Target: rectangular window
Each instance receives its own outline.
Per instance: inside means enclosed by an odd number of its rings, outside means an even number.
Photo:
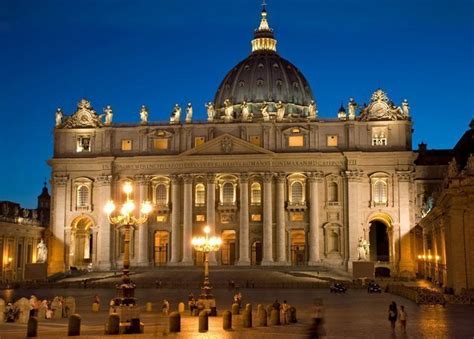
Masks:
[[[251,214],[251,221],[255,222],[259,222],[262,221],[262,217],[261,214]]]
[[[295,213],[291,213],[291,220],[294,221],[304,221],[304,214],[300,212],[293,212]]]
[[[198,146],[205,143],[205,137],[195,137],[194,142],[196,148]]]
[[[153,140],[153,145],[155,150],[164,150],[168,149],[168,139],[166,138],[158,138]]]
[[[327,138],[327,146],[332,147],[337,147],[338,145],[338,136],[336,135],[328,135]]]
[[[304,145],[304,136],[300,135],[301,136],[289,136],[288,141],[288,146],[291,147],[303,147]]]
[[[157,222],[166,222],[167,218],[166,219],[166,215],[158,215],[156,219],[157,219]]]
[[[261,146],[261,141],[260,136],[252,135],[254,136],[250,136],[250,143],[255,145],[257,146]]]
[[[131,151],[132,149],[132,140],[128,139],[123,139],[121,143],[121,150],[124,151]]]
[[[197,214],[199,215],[196,215],[196,222],[205,222],[205,215],[201,214]]]
[[[91,140],[90,136],[79,136],[77,139],[76,151],[79,152],[89,152],[91,151],[91,147],[90,142],[91,144]]]

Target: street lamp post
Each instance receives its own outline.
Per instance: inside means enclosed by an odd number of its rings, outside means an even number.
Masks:
[[[130,182],[126,182],[123,187],[123,191],[126,195],[126,200],[120,208],[120,213],[116,215],[112,215],[116,208],[115,203],[111,200],[105,205],[104,210],[108,217],[110,223],[119,227],[123,227],[124,231],[124,246],[123,269],[122,283],[117,285],[117,298],[121,306],[126,306],[135,305],[136,301],[134,296],[135,284],[129,277],[130,269],[130,230],[135,227],[146,222],[148,218],[148,214],[152,211],[152,206],[150,202],[146,201],[142,203],[140,213],[138,217],[132,214],[136,207],[134,201],[130,198],[133,188]]]
[[[199,298],[199,302],[203,304],[206,309],[210,309],[210,308],[215,306],[214,296],[211,294],[212,289],[209,279],[209,265],[208,256],[210,252],[217,251],[222,243],[222,239],[219,237],[214,237],[216,236],[209,237],[210,230],[210,226],[205,226],[204,229],[205,237],[194,237],[192,240],[192,245],[196,251],[203,252],[204,258],[204,282],[201,288],[201,293]]]

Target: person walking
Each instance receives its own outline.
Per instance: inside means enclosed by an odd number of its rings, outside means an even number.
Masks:
[[[399,318],[402,332],[405,333],[407,333],[406,332],[407,314],[403,305],[401,305],[399,312]]]
[[[390,321],[391,325],[392,333],[396,332],[395,331],[395,326],[398,316],[398,311],[396,303],[393,300],[392,302],[389,306],[388,313],[388,320]]]

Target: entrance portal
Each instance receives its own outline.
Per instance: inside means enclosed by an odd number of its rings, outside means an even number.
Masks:
[[[290,234],[291,250],[291,261],[293,265],[304,265],[305,261],[305,234],[304,230],[292,230]]]
[[[91,219],[87,217],[77,217],[73,222],[71,227],[70,250],[70,265],[75,266],[80,268],[84,268],[88,266],[92,261],[93,251],[93,239],[92,228],[93,224]]]
[[[251,264],[254,265],[260,265],[262,260],[262,243],[259,241],[255,241],[252,245],[252,249]]]
[[[369,239],[370,245],[370,260],[375,261],[390,262],[389,242],[388,227],[383,221],[375,220],[370,223]]]
[[[225,230],[222,232],[221,261],[222,265],[235,265],[236,249],[236,232],[233,230]]]
[[[159,266],[164,265],[168,262],[168,256],[169,236],[169,232],[165,231],[157,231],[155,232],[154,241],[154,262],[155,266]]]

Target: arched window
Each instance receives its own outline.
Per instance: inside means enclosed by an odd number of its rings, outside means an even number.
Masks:
[[[161,206],[166,205],[168,201],[167,192],[167,188],[165,184],[158,184],[156,187],[156,204]]]
[[[227,182],[222,185],[223,194],[222,196],[223,200],[223,204],[233,204],[234,202],[234,186],[232,183],[228,182]]]
[[[338,187],[337,183],[333,182],[330,182],[328,185],[328,202],[338,202]]]
[[[195,187],[195,206],[200,206],[205,205],[205,188],[204,184],[200,183],[197,183]]]
[[[77,187],[77,207],[84,208],[88,207],[89,205],[89,189],[87,186],[83,185]]]
[[[374,182],[373,187],[373,199],[375,204],[383,204],[387,202],[387,184],[385,180],[381,179],[378,179]]]
[[[251,184],[251,204],[254,205],[261,205],[261,186],[259,183],[255,182]]]
[[[291,184],[291,202],[295,204],[302,203],[304,202],[303,189],[303,185],[301,182],[297,181],[296,181]]]

